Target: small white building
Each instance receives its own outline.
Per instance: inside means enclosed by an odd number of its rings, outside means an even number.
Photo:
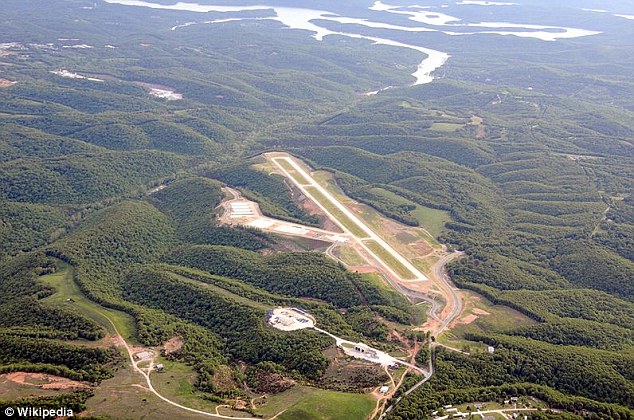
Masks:
[[[493,346],[489,346],[488,345],[487,350],[489,353],[494,353],[495,349]]]
[[[158,371],[163,371],[164,369],[164,365],[162,364],[158,364],[155,366],[155,370]]]
[[[378,357],[375,349],[370,348],[370,347],[365,344],[361,343],[357,343],[354,347],[355,351],[356,351],[370,357],[374,357],[374,358]]]
[[[386,385],[385,385],[380,388],[380,393],[385,394],[389,391],[389,387]]]

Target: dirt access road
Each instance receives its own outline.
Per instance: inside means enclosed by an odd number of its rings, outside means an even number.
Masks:
[[[433,274],[442,293],[446,300],[446,304],[439,316],[434,313],[434,317],[439,321],[439,325],[432,327],[430,324],[428,329],[437,337],[448,328],[451,323],[459,317],[463,309],[463,302],[456,288],[452,283],[446,271],[446,264],[455,259],[465,255],[461,252],[454,252],[443,257],[434,265]],[[437,311],[437,306],[431,308],[430,313],[435,310]]]
[[[419,287],[430,281],[430,279],[419,270],[406,258],[399,253],[326,189],[315,180],[298,162],[295,158],[285,153],[277,152],[264,154],[266,158],[283,174],[308,198],[312,201],[360,247],[377,262],[381,265],[390,282],[396,289],[407,297],[425,300],[432,304],[429,313],[430,320],[424,326],[436,337],[443,333],[461,313],[463,309],[462,299],[458,291],[452,283],[445,269],[445,265],[452,260],[461,256],[462,252],[455,252],[445,255],[434,265],[431,275],[431,280],[437,286],[445,302],[444,307],[427,293],[422,291],[430,287]],[[414,274],[415,279],[405,279],[390,266],[389,262],[370,249],[365,242],[369,239],[377,243],[388,254]],[[423,374],[423,378],[405,393],[407,396],[431,378],[434,372],[434,367],[430,360],[427,372],[416,366],[416,370]],[[382,418],[399,403],[402,397],[400,397],[383,411]],[[339,220],[337,216],[349,219],[347,226],[345,221]],[[313,188],[321,197],[311,192]],[[340,214],[333,214],[336,210]],[[410,369],[414,365],[407,365]],[[328,209],[337,209],[332,211]]]
[[[143,360],[135,361],[134,356],[135,352],[131,346],[126,342],[118,331],[114,323],[108,318],[108,320],[112,326],[118,338],[117,342],[122,344],[126,350],[133,369],[137,372],[142,375],[145,380],[147,386],[145,389],[153,394],[165,402],[180,409],[205,416],[214,418],[240,420],[253,420],[253,417],[234,417],[211,413],[184,406],[173,401],[165,397],[156,391],[151,382],[150,375],[154,366],[151,359],[147,368],[143,369],[138,366],[139,362],[145,362],[148,360]]]

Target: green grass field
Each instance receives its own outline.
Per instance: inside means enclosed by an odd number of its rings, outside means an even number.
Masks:
[[[406,205],[415,206],[416,208],[409,212],[416,220],[419,224],[431,233],[436,239],[444,230],[445,224],[451,220],[449,213],[445,211],[422,206],[415,203],[391,191],[381,188],[372,188],[370,191],[374,194],[378,195],[387,199],[398,205]]]
[[[465,334],[470,333],[498,333],[506,330],[523,326],[534,325],[535,321],[515,310],[505,306],[495,305],[486,299],[472,292],[467,291],[463,291],[465,310],[465,314],[471,312],[474,307],[484,311],[489,315],[478,314],[478,318],[474,322],[467,324],[458,323],[451,330],[447,331],[437,338],[440,343],[453,347],[461,349],[465,345],[470,347],[471,352],[486,352],[487,345],[483,343],[478,343],[464,339]]]
[[[417,258],[412,260],[412,262],[421,272],[428,273],[432,271],[434,266],[439,259],[439,257],[433,255],[425,258]]]
[[[280,241],[286,241],[291,242],[304,250],[309,251],[316,251],[325,252],[327,248],[331,245],[331,243],[314,239],[301,237],[289,236],[285,236],[279,235]]]
[[[470,121],[469,124],[474,125],[481,125],[484,119],[476,115],[474,115],[470,117]]]
[[[386,264],[390,267],[401,277],[405,279],[413,279],[414,277],[413,273],[384,248],[374,240],[370,240],[364,242],[366,246],[382,260]]]
[[[154,387],[160,394],[173,401],[191,408],[212,412],[217,404],[211,402],[200,398],[201,393],[195,391],[193,385],[196,379],[196,373],[192,367],[183,363],[170,361],[163,357],[160,357],[154,362],[163,364],[165,369],[161,372],[151,372],[151,379]]]
[[[435,131],[448,132],[452,132],[456,131],[464,126],[464,124],[439,122],[435,122],[431,125],[430,129]]]
[[[340,210],[318,190],[314,187],[306,187],[307,192],[313,196],[317,201],[327,209],[330,214],[334,217],[350,231],[354,235],[360,238],[368,238],[368,236],[359,226]]]
[[[374,408],[375,403],[369,396],[362,394],[355,394],[324,390],[303,386],[296,386],[291,389],[280,394],[269,396],[266,405],[257,411],[266,416],[273,416],[286,408],[286,411],[277,418],[281,420],[318,420],[325,419],[336,420],[359,419],[367,418]]]
[[[74,270],[70,265],[61,261],[57,261],[58,272],[41,277],[42,282],[55,288],[57,293],[43,300],[49,304],[68,307],[93,320],[101,326],[107,329],[111,334],[115,333],[110,320],[114,323],[118,331],[126,341],[136,344],[136,329],[134,320],[131,316],[123,312],[106,308],[88,299],[80,290],[73,278]],[[74,302],[66,301],[71,298]]]
[[[394,289],[384,277],[383,275],[376,273],[363,273],[362,276],[373,283],[378,287],[389,291],[393,291]]]
[[[260,163],[256,163],[252,165],[251,164],[251,168],[269,174],[272,172],[276,172],[279,170],[278,169],[271,161],[267,160],[265,161]]]
[[[361,266],[366,264],[365,260],[359,254],[353,247],[346,245],[339,245],[335,251],[335,255],[345,264],[349,266]]]
[[[209,419],[210,417],[186,411],[168,404],[138,385],[144,383],[142,376],[127,368],[118,370],[113,378],[108,379],[102,382],[99,387],[95,388],[95,395],[86,402],[86,409],[82,414],[88,416],[93,416],[111,419],[155,419],[155,418],[192,420],[197,419]],[[205,409],[213,412],[214,403],[209,402]],[[152,373],[152,381],[155,386],[160,380]],[[167,395],[173,395],[164,389],[160,390]],[[169,378],[169,373],[166,369],[165,375]]]
[[[311,174],[314,180],[332,194],[337,200],[343,204],[348,203],[354,201],[346,195],[336,182],[332,173],[327,171],[316,171]]]

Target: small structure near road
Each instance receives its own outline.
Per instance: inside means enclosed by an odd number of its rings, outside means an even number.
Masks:
[[[183,95],[172,90],[166,89],[162,89],[154,87],[150,89],[149,95],[163,99],[167,99],[169,101],[179,100],[183,99]]]
[[[89,81],[98,82],[104,82],[104,80],[102,79],[91,77],[84,76],[74,72],[70,72],[70,71],[63,69],[59,69],[61,70],[51,71],[49,72],[58,76],[67,78],[76,79],[84,79]]]
[[[357,343],[354,347],[354,351],[361,353],[365,356],[367,357],[374,358],[378,358],[377,351],[374,349],[362,343]]]
[[[133,356],[138,360],[143,360],[152,358],[153,354],[149,351],[142,351],[137,353]]]
[[[17,81],[12,81],[0,78],[0,87],[9,87],[17,83]],[[0,52],[2,52],[1,50]],[[2,56],[1,54],[0,56]]]
[[[383,394],[387,394],[387,393],[389,390],[389,386],[385,385],[383,387],[382,385],[379,391]]]
[[[375,349],[363,343],[358,343],[354,344],[350,342],[342,341],[343,342],[336,344],[342,349],[346,355],[373,363],[376,363],[384,366],[388,366],[392,364],[402,364],[403,362],[378,349]]]
[[[422,369],[416,366],[395,358],[380,350],[371,347],[363,343],[355,343],[345,340],[317,327],[316,322],[312,315],[300,308],[284,308],[278,307],[268,312],[268,324],[275,328],[284,331],[294,331],[307,328],[312,328],[335,339],[337,346],[348,356],[384,366],[391,366],[406,365],[411,367],[424,374]]]
[[[167,186],[167,184],[162,184],[158,186],[149,190],[147,193],[149,195],[151,195],[160,191],[166,188]]]
[[[155,366],[155,370],[159,372],[162,372],[164,369],[164,365],[162,364],[158,364]]]

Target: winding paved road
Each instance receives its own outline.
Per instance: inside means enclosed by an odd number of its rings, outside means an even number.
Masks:
[[[434,272],[436,277],[441,285],[447,292],[445,295],[451,297],[451,303],[447,301],[447,305],[451,305],[451,312],[446,316],[441,325],[435,332],[435,336],[438,336],[447,329],[451,322],[459,316],[463,308],[463,303],[448,275],[445,267],[447,263],[465,254],[461,252],[454,252],[444,256],[434,265]]]
[[[463,255],[463,252],[456,252],[443,256],[434,266],[434,276],[437,280],[437,284],[442,290],[442,295],[447,298],[446,307],[450,311],[445,314],[437,314],[440,307],[439,303],[425,294],[410,289],[400,281],[393,281],[389,278],[404,280],[391,267],[373,252],[363,243],[363,239],[356,236],[307,190],[307,187],[315,188],[333,205],[347,217],[371,239],[375,241],[415,275],[416,279],[425,281],[430,280],[425,275],[381,238],[352,212],[332,195],[327,189],[322,186],[294,160],[291,156],[278,153],[266,154],[269,159],[300,191],[314,202],[321,210],[347,234],[351,237],[373,258],[386,270],[391,284],[400,292],[406,296],[413,297],[429,302],[432,306],[429,312],[429,316],[439,321],[442,315],[441,323],[432,333],[436,337],[443,333],[449,326],[461,313],[463,309],[463,302],[447,273],[445,267],[447,263]],[[434,367],[431,356],[426,371],[412,364],[399,362],[423,374],[424,378],[403,394],[408,396],[433,376],[434,372]],[[279,161],[284,161],[307,182],[303,183],[292,175]],[[381,419],[402,400],[402,395],[382,413]],[[333,337],[339,345],[343,340],[325,331],[314,328]],[[430,342],[429,347],[431,352],[433,343]],[[329,248],[328,252],[332,253],[332,249]]]

